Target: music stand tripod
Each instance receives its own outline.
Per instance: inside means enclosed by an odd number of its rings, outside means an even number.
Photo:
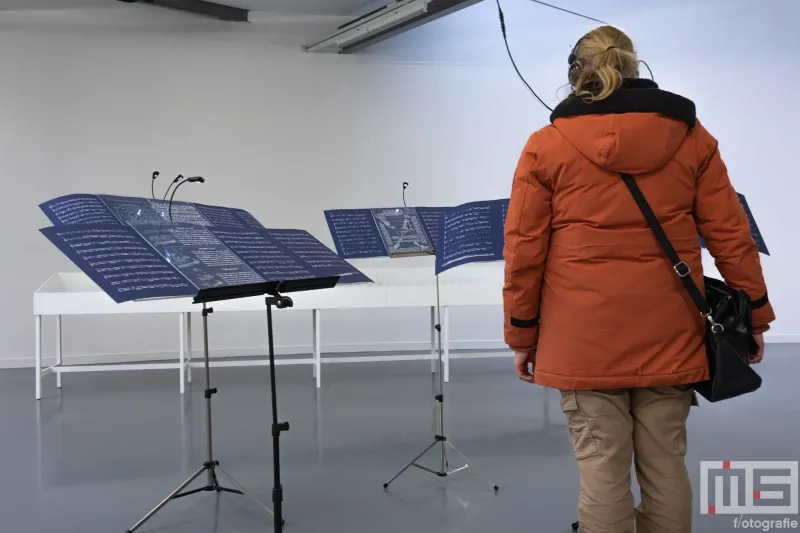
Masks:
[[[213,308],[209,308],[205,305],[209,300],[201,298],[202,291],[195,299],[195,303],[203,303],[202,317],[203,327],[205,382],[206,388],[204,392],[206,403],[206,434],[207,458],[200,469],[179,486],[160,503],[125,533],[133,533],[140,528],[158,512],[168,504],[177,499],[203,492],[223,492],[247,496],[260,507],[273,515],[272,510],[252,495],[231,476],[219,467],[219,461],[214,459],[213,450],[213,438],[211,408],[212,396],[218,392],[216,388],[211,388],[210,379],[209,349],[208,336],[208,315],[213,313]],[[197,489],[185,490],[190,484],[204,473],[206,474],[206,485]],[[220,484],[218,476],[226,479],[234,488],[225,487]]]
[[[443,478],[464,470],[471,466],[468,458],[445,436],[444,423],[444,395],[442,335],[439,281],[440,276],[436,275],[436,285],[437,315],[435,329],[437,333],[438,355],[437,375],[438,387],[438,394],[433,398],[438,404],[438,432],[434,437],[433,442],[383,485],[384,490],[388,489],[389,485],[412,467],[416,468]],[[440,468],[435,470],[417,462],[437,446],[440,448]],[[452,470],[446,453],[448,449],[463,459],[465,464]],[[499,489],[498,485],[492,484],[493,491],[497,493]]]
[[[202,492],[225,492],[247,496],[260,507],[273,515],[275,533],[281,533],[284,523],[282,516],[282,508],[283,494],[280,479],[280,461],[279,438],[281,433],[289,430],[289,423],[279,423],[277,417],[277,401],[275,371],[275,361],[272,316],[272,305],[280,309],[294,306],[291,298],[281,296],[280,292],[295,292],[329,288],[334,287],[340,279],[337,275],[332,277],[276,282],[270,282],[206,289],[201,290],[194,299],[194,303],[202,303],[206,388],[205,392],[206,408],[207,459],[202,467],[176,489],[126,533],[133,533],[170,502],[176,499]],[[207,317],[214,311],[206,306],[211,302],[268,295],[266,299],[269,346],[272,416],[273,459],[274,471],[273,501],[275,506],[275,512],[253,496],[231,476],[219,468],[219,462],[214,459],[212,441],[211,397],[217,393],[217,389],[210,386],[210,371]],[[204,473],[207,473],[207,485],[203,487],[183,492],[189,485]],[[232,484],[235,488],[224,487],[219,483],[218,474]]]

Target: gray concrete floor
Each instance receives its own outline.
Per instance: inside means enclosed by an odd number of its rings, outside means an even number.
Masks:
[[[556,393],[520,382],[513,374],[510,360],[454,361],[451,384],[447,387],[448,437],[467,455],[488,484],[468,471],[443,480],[419,470],[409,471],[385,493],[381,485],[431,441],[435,423],[432,380],[427,363],[394,363],[326,366],[323,390],[315,390],[310,368],[278,367],[280,416],[292,424],[282,440],[287,532],[298,533],[323,532],[567,532],[575,515],[578,475]],[[122,533],[203,463],[205,455],[205,417],[202,384],[197,380],[183,399],[178,393],[175,372],[66,374],[61,393],[48,378],[43,401],[34,401],[32,370],[0,371],[0,468],[5,481],[0,487],[0,530],[4,533]],[[759,367],[766,385],[755,395],[715,405],[704,403],[691,415],[689,468],[699,488],[699,460],[800,460],[800,404],[797,393],[800,346],[769,346],[766,362]],[[222,467],[265,501],[270,500],[272,480],[268,369],[214,369],[211,384],[220,390],[213,403],[215,454]],[[271,532],[271,520],[240,496],[203,493],[172,503],[141,530],[154,533]],[[698,515],[694,530],[708,533],[733,531],[732,517]],[[501,485],[496,496],[489,483]]]

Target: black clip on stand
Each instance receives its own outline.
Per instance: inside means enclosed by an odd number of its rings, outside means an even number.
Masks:
[[[461,452],[444,436],[444,392],[442,360],[443,356],[440,297],[439,292],[439,278],[437,274],[436,279],[437,311],[437,323],[435,327],[438,339],[438,363],[437,367],[438,393],[434,398],[439,407],[438,420],[438,433],[434,437],[434,441],[393,477],[383,484],[384,490],[411,467],[416,468],[443,478],[470,467],[469,459]],[[438,445],[440,446],[441,461],[439,470],[432,469],[416,462]],[[447,454],[448,448],[464,460],[464,465],[451,470]],[[497,493],[499,489],[498,485],[492,484],[493,491]]]
[[[224,492],[247,496],[255,503],[269,513],[274,513],[268,507],[253,496],[232,477],[219,467],[219,461],[214,460],[213,453],[211,403],[212,398],[218,391],[210,386],[210,373],[208,339],[208,315],[213,313],[213,309],[205,307],[207,303],[203,302],[202,318],[203,324],[205,371],[206,388],[204,394],[206,405],[207,460],[202,467],[176,489],[135,525],[125,533],[133,533],[141,527],[159,511],[172,501],[181,498],[202,492]],[[207,474],[206,486],[183,492],[194,480],[200,477],[203,473]],[[224,487],[219,483],[218,474],[228,480],[235,488]],[[270,321],[270,353],[272,358],[271,325]],[[273,382],[273,402],[274,400],[274,380]],[[275,514],[276,521],[279,515]]]

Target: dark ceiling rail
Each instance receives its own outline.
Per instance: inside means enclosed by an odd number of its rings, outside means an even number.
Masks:
[[[427,12],[419,15],[382,31],[373,34],[366,37],[362,40],[355,42],[342,48],[341,53],[346,54],[356,52],[374,44],[410,30],[470,6],[478,3],[483,0],[432,0],[428,5]]]
[[[221,4],[204,0],[119,0],[117,1],[128,3],[136,3],[152,5],[176,10],[226,21],[237,22],[248,22],[249,10],[245,9]]]

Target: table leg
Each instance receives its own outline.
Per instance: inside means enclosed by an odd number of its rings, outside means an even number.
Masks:
[[[432,306],[430,310],[430,352],[432,357],[431,362],[431,372],[432,374],[436,372],[437,355],[436,348],[436,307]]]
[[[179,387],[181,395],[185,393],[185,372],[186,368],[185,363],[185,327],[186,313],[179,313],[179,379],[180,383]]]
[[[56,321],[56,366],[60,367],[62,363],[62,316],[57,314]],[[56,375],[57,388],[62,388],[62,376],[61,372],[57,372]]]
[[[316,387],[321,389],[321,312],[318,308],[313,311],[313,340],[314,376],[316,379]]]
[[[312,310],[312,360],[313,358],[312,367],[312,378],[316,380],[317,374],[317,367],[316,363],[317,345],[316,333],[317,329],[317,319],[316,310]]]
[[[187,341],[186,378],[187,382],[191,384],[192,382],[192,368],[191,366],[193,353],[192,340],[192,313],[190,312],[186,314],[187,323],[186,321],[187,332],[186,337]]]
[[[443,375],[445,384],[450,382],[450,350],[449,327],[449,307],[444,305],[443,312],[443,322],[442,327],[443,345],[443,359],[444,371]]]
[[[35,374],[35,394],[36,400],[41,400],[42,394],[42,347],[41,343],[42,339],[41,326],[41,315],[35,315]]]

